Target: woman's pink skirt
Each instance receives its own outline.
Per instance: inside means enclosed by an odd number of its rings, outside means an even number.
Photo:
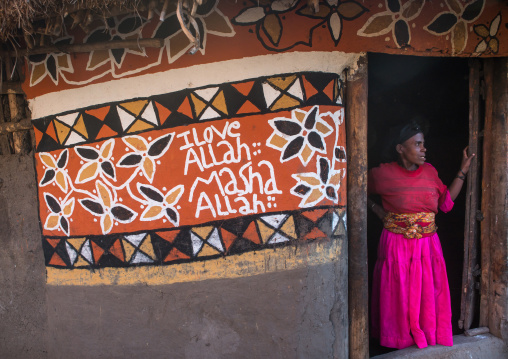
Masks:
[[[450,296],[445,264],[439,239],[437,234],[419,239],[406,239],[400,234],[395,234],[383,228],[378,249],[378,257],[374,271],[372,298],[372,336],[378,338],[382,346],[401,349],[416,344],[419,348],[439,344],[449,346],[453,346]]]

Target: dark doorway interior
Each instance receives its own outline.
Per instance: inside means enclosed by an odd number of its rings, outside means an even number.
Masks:
[[[368,158],[369,168],[375,167],[382,161],[381,150],[390,128],[400,123],[416,117],[428,122],[429,128],[425,138],[427,151],[427,161],[436,168],[442,181],[449,186],[459,169],[462,150],[468,143],[468,59],[452,58],[403,56],[380,54],[368,54],[369,74],[368,109]],[[446,214],[439,214],[436,220],[446,263],[451,294],[452,308],[452,322],[454,334],[462,333],[457,324],[460,314],[461,290],[462,275],[465,204],[465,185],[456,201],[454,209]],[[377,244],[383,223],[369,210],[368,221],[369,289],[372,285],[372,274],[376,258]],[[379,346],[375,341],[371,339],[370,355],[374,356],[391,350]]]

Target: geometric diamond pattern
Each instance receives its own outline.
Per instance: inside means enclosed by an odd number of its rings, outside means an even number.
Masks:
[[[190,89],[138,99],[111,103],[76,110],[71,113],[54,115],[32,121],[36,135],[36,152],[47,152],[79,144],[90,143],[126,134],[134,134],[156,129],[177,127],[199,122],[268,113],[281,110],[288,110],[304,106],[317,105],[342,105],[344,86],[337,74],[312,72],[303,72],[250,79],[238,82]]]
[[[257,215],[219,221],[204,225],[192,227],[182,227],[170,230],[148,232],[133,234],[120,234],[97,236],[62,238],[43,238],[43,247],[46,265],[61,268],[86,268],[123,267],[153,265],[169,265],[200,260],[206,260],[248,252],[265,250],[281,246],[296,245],[300,242],[320,240],[328,240],[346,236],[346,213],[345,208],[333,207],[266,215]]]

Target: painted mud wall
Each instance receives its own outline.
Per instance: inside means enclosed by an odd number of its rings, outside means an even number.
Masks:
[[[88,54],[57,53],[27,57],[25,91],[30,101],[36,141],[33,171],[26,157],[4,163],[1,173],[11,174],[1,195],[10,203],[8,220],[10,251],[30,263],[15,270],[33,292],[10,289],[2,303],[11,303],[14,294],[22,305],[15,305],[33,336],[17,336],[5,326],[5,354],[14,358],[21,352],[33,357],[321,357],[344,356],[347,350],[347,257],[345,158],[344,78],[339,75],[354,64],[360,51],[379,51],[430,55],[497,56],[507,53],[503,45],[502,8],[484,1],[435,3],[409,2],[402,7],[393,2],[323,2],[319,14],[309,14],[303,1],[281,1],[264,4],[208,1],[196,14],[202,41],[196,55],[188,55],[192,45],[175,24],[174,8],[163,21],[147,21],[135,15],[111,18],[87,34],[79,31],[69,32],[55,43],[91,42],[140,36],[165,38],[163,49],[131,49],[96,51]],[[27,242],[26,251],[14,237],[19,230]],[[41,226],[12,226],[21,221]]]

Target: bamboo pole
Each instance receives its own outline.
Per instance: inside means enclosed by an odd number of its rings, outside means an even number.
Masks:
[[[164,39],[153,38],[155,39],[124,40],[119,40],[103,42],[99,42],[86,44],[66,44],[46,46],[36,47],[32,49],[23,49],[16,51],[8,51],[0,52],[0,56],[5,57],[18,57],[57,52],[70,53],[86,53],[94,51],[124,48],[160,48],[164,46]]]
[[[368,270],[367,247],[367,142],[367,91],[368,87],[367,58],[363,56],[358,60],[358,69],[349,72],[347,81],[346,110],[347,152],[348,156],[347,183],[348,192],[347,205],[349,249],[348,267],[349,275],[348,295],[349,301],[349,358],[360,359],[365,359],[369,357],[368,304]]]

